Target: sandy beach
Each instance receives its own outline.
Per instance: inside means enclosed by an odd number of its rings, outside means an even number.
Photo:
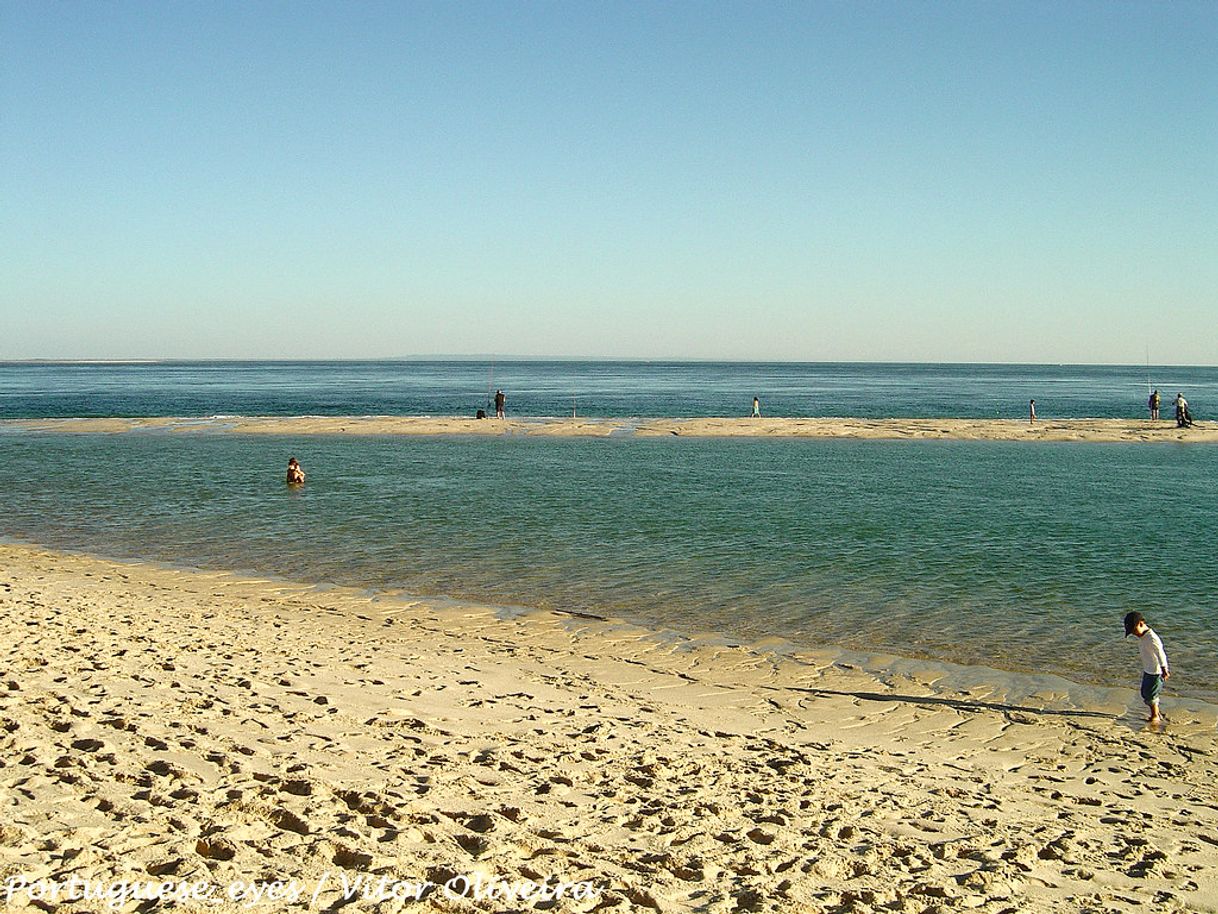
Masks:
[[[1148,731],[1136,716],[1132,680],[1123,705],[1073,710],[1051,691],[1016,702],[986,691],[950,692],[932,665],[878,677],[825,652],[796,659],[743,646],[683,641],[622,624],[551,612],[504,618],[487,607],[436,605],[350,590],[122,563],[6,544],[0,590],[5,675],[0,683],[0,884],[12,910],[146,910],[149,901],[74,900],[84,887],[145,886],[199,910],[707,911],[1000,912],[1047,911],[1218,911],[1218,760],[1212,709],[1168,702],[1166,731]]]
[[[761,438],[815,438],[1131,442],[1218,442],[1218,425],[1205,423],[1182,429],[1167,420],[1101,419],[1040,420],[982,419],[720,418],[629,419],[615,418],[518,418],[480,420],[458,417],[361,416],[246,417],[234,416],[210,418],[186,417],[36,419],[0,420],[0,429],[85,434],[91,433],[114,434],[134,432],[263,434],[270,435],[513,435],[563,437],[607,437],[612,435]]]

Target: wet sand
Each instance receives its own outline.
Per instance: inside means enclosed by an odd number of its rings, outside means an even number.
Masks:
[[[1180,430],[1173,421],[1134,419],[1007,420],[1003,419],[697,418],[664,419],[578,418],[520,418],[478,420],[458,417],[337,416],[333,417],[100,418],[3,420],[0,429],[70,433],[168,432],[177,434],[220,433],[286,435],[514,435],[564,437],[603,437],[613,435],[760,438],[833,438],[1128,442],[1218,442],[1218,424],[1204,423]]]
[[[0,761],[0,885],[17,886],[7,905],[27,906],[20,887],[124,879],[295,886],[300,898],[223,903],[198,909],[398,911],[400,900],[343,899],[343,887],[384,878],[390,886],[456,881],[450,893],[434,886],[406,910],[942,912],[1218,910],[1218,758],[1213,717],[1168,702],[1169,727],[1156,733],[1120,706],[1087,712],[1028,697],[1015,706],[998,694],[949,692],[929,665],[878,678],[825,652],[792,659],[750,648],[680,641],[626,625],[545,612],[503,620],[490,607],[449,606],[216,573],[165,569],[0,545]],[[588,884],[595,897],[516,901],[458,897],[478,877],[486,884]],[[61,904],[58,910],[105,910],[104,903]]]

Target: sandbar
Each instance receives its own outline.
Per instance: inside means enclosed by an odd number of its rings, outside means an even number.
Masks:
[[[91,434],[113,434],[151,432],[182,434],[224,433],[293,436],[324,435],[390,435],[413,436],[454,435],[552,437],[601,437],[631,435],[640,437],[763,438],[933,439],[948,440],[1218,443],[1218,423],[1200,423],[1188,428],[1178,428],[1173,421],[1140,419],[1046,419],[1033,423],[1016,419],[856,418],[643,418],[519,418],[479,420],[461,417],[383,416],[226,416],[200,417],[13,419],[0,421],[0,430]]]

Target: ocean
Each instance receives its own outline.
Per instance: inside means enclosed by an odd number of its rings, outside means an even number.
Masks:
[[[1173,666],[1172,693],[1218,702],[1218,449],[1208,445],[774,439],[446,437],[268,437],[224,433],[68,435],[8,429],[0,433],[0,536],[93,553],[518,607],[572,610],[628,620],[680,633],[889,653],[1018,672],[1049,672],[1082,683],[1122,686],[1136,682],[1136,651],[1121,636],[1121,616],[1132,608],[1144,612],[1165,641]],[[561,387],[584,384],[589,415],[702,415],[746,412],[755,390],[766,405],[821,403],[799,414],[845,414],[831,404],[857,404],[856,415],[975,415],[1044,390],[1037,404],[1059,403],[1062,416],[1138,415],[1145,389],[1132,369],[983,366],[771,366],[512,363],[496,365],[493,384],[507,391],[509,412],[561,416]],[[487,365],[403,362],[314,364],[0,365],[0,396],[5,416],[452,413],[480,406],[487,387]],[[1163,369],[1165,393],[1178,385],[1202,405],[1218,390],[1218,369]],[[297,491],[282,485],[288,455],[300,457],[310,481]]]
[[[1109,418],[1145,416],[1149,383],[1159,389],[1166,410],[1177,392],[1184,391],[1198,420],[1211,416],[1218,401],[1218,368],[1143,366],[1073,366],[791,363],[486,361],[43,363],[0,363],[0,419],[93,416],[324,415],[468,415],[487,407],[495,389],[505,390],[509,416],[636,417],[736,416],[749,414],[754,395],[760,398],[765,416],[1022,418],[1033,398],[1042,418]]]

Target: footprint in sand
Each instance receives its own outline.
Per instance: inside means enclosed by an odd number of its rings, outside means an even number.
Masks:
[[[222,837],[208,837],[199,839],[196,844],[196,853],[208,860],[227,861],[232,860],[237,853],[233,843]]]

